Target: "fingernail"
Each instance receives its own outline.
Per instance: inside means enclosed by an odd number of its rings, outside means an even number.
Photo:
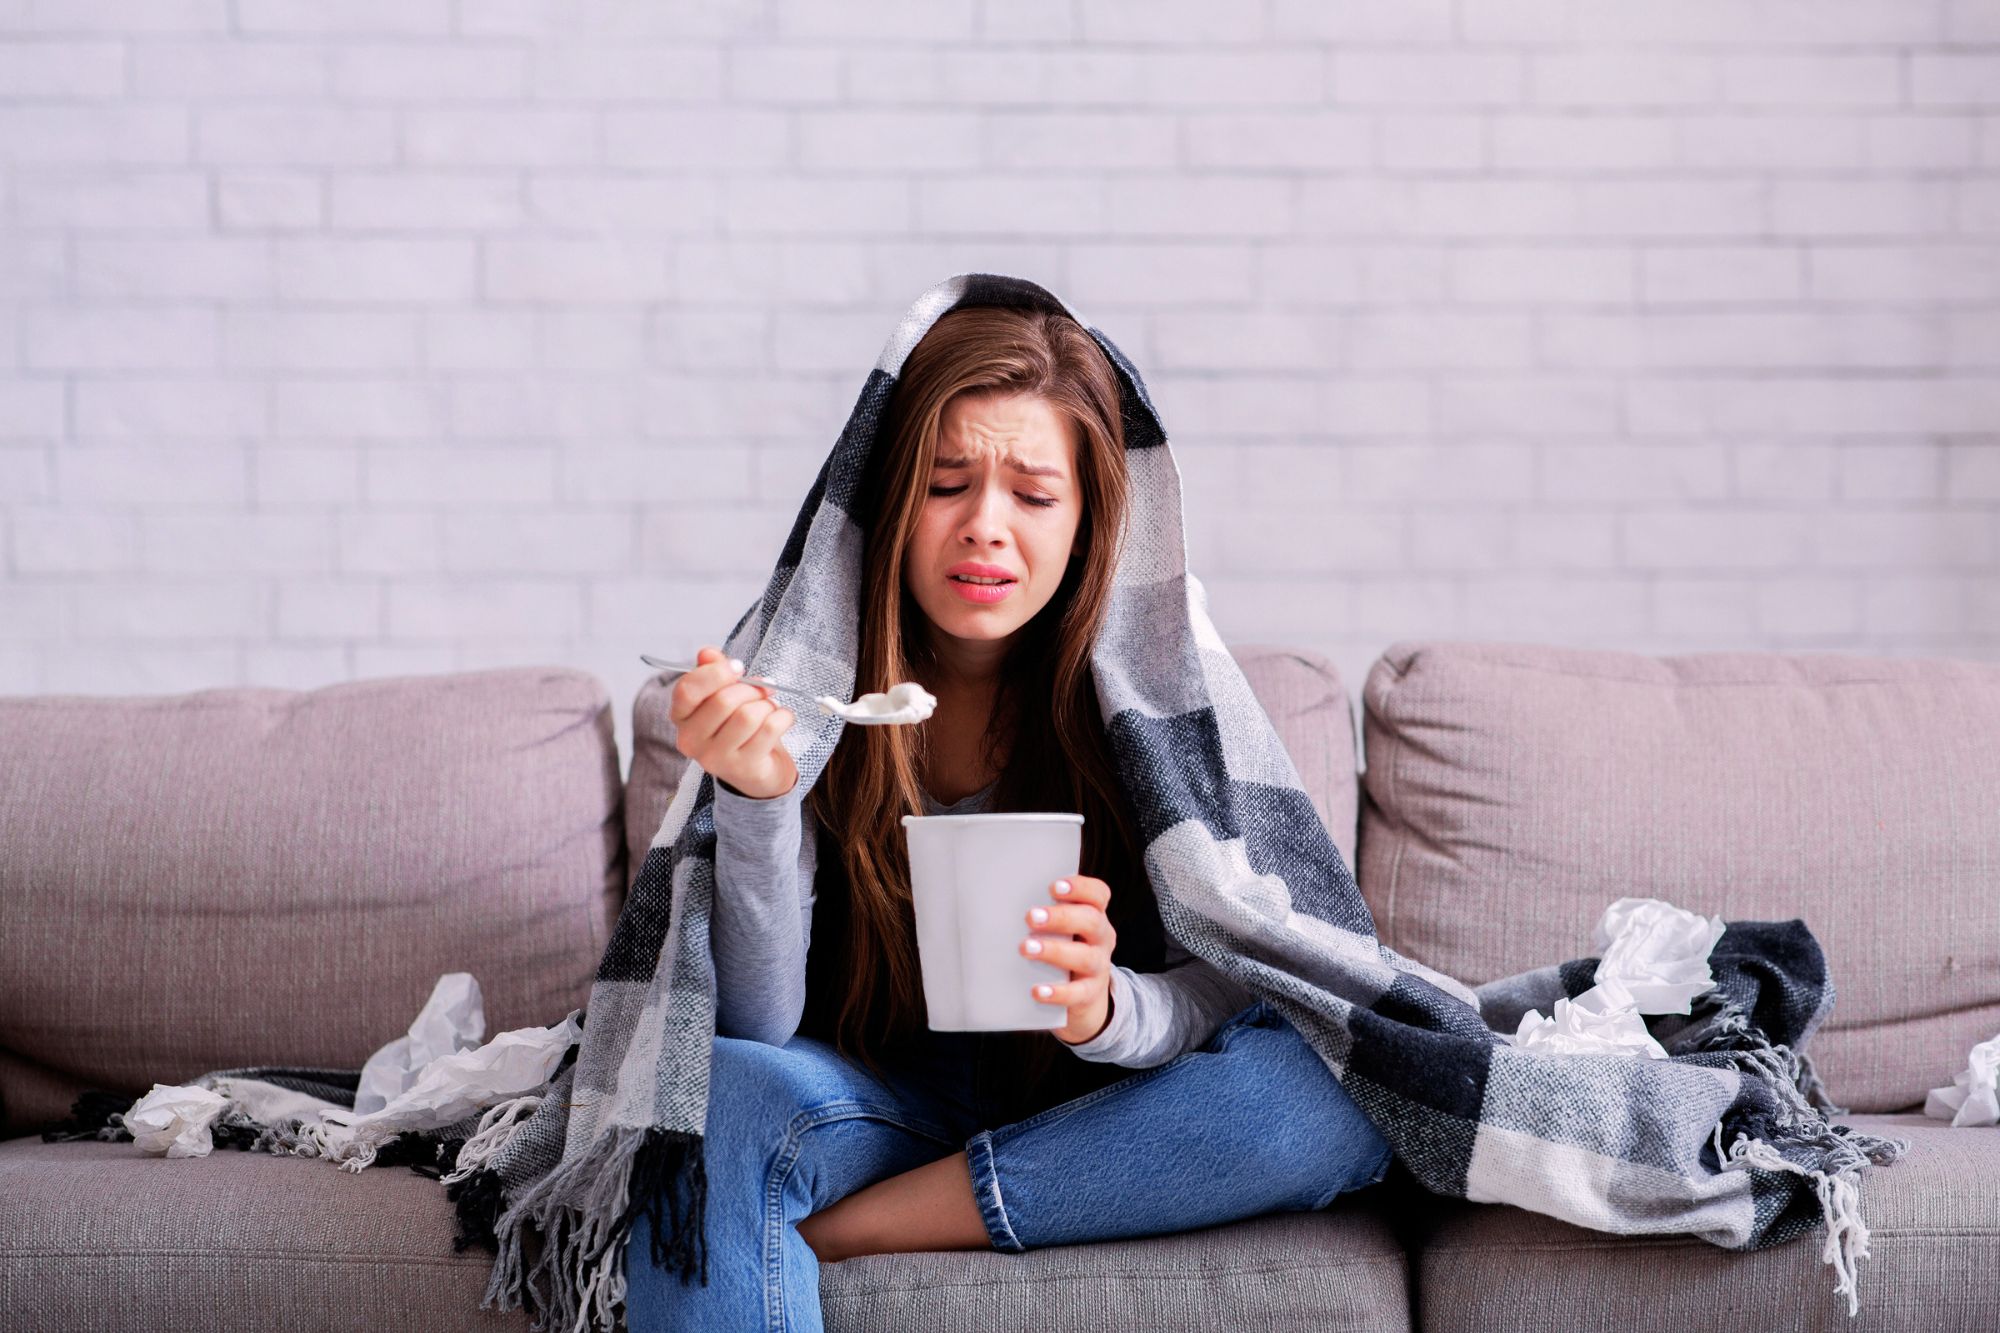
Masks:
[[[1036,907],[1031,909],[1029,916],[1031,922],[1038,924],[1045,923],[1048,919],[1048,912],[1044,908]]]
[[[1052,993],[1052,987],[1045,985],[1038,985],[1035,990],[1036,995],[1041,998],[1048,998]]]
[[[1067,879],[1055,881],[1054,890],[1057,895],[1066,895],[1071,892],[1071,884]]]
[[[1041,941],[1032,939],[1026,942],[1026,952],[1030,954],[1039,954],[1044,950]]]
[[[729,659],[731,667],[736,674],[741,675],[745,669],[745,665],[740,659],[732,658]]]

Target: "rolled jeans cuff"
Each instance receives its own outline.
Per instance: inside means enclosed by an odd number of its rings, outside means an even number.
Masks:
[[[980,1209],[993,1250],[1010,1253],[1024,1253],[1027,1247],[1019,1241],[1006,1214],[994,1161],[991,1131],[981,1130],[967,1141],[966,1149],[974,1195]]]

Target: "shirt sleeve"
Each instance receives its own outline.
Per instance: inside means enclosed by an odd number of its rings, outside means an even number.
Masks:
[[[1152,1068],[1204,1044],[1223,1023],[1255,1002],[1255,994],[1202,960],[1169,943],[1167,968],[1158,972],[1138,972],[1114,963],[1110,985],[1111,1014],[1104,1031],[1090,1041],[1070,1046],[1070,1050],[1083,1059],[1134,1068]]]
[[[740,793],[716,781],[713,814],[716,830],[716,892],[711,918],[711,947],[716,977],[716,1024],[719,1035],[781,1045],[798,1032],[806,998],[806,959],[815,897],[812,892],[816,839],[805,836],[810,815],[803,809],[803,783],[783,796],[760,800]]]

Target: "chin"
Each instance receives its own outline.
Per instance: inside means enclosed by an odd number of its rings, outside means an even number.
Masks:
[[[920,605],[934,628],[949,636],[968,641],[988,642],[1010,639],[1049,604],[1044,600],[1025,612],[1021,606],[1011,606],[1004,617],[967,604],[946,602],[939,606]]]
[[[942,632],[956,638],[972,641],[996,641],[1011,637],[1025,622],[1010,618],[1004,622],[992,616],[966,615],[954,608],[947,618],[941,619],[935,614],[929,615],[932,625]]]

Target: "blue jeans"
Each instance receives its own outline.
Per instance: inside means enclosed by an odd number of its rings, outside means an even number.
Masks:
[[[1294,1028],[1261,1000],[1227,1021],[1203,1046],[1013,1124],[987,1129],[971,1096],[970,1047],[955,1033],[924,1034],[936,1057],[897,1066],[885,1084],[819,1040],[796,1035],[782,1047],[718,1036],[713,1043],[705,1143],[707,1286],[652,1265],[650,1222],[641,1214],[627,1246],[627,1325],[635,1333],[675,1330],[820,1330],[819,1263],[796,1223],[867,1185],[964,1150],[993,1249],[1013,1254],[1039,1247],[1195,1230],[1272,1212],[1313,1210],[1385,1176],[1390,1146]]]

